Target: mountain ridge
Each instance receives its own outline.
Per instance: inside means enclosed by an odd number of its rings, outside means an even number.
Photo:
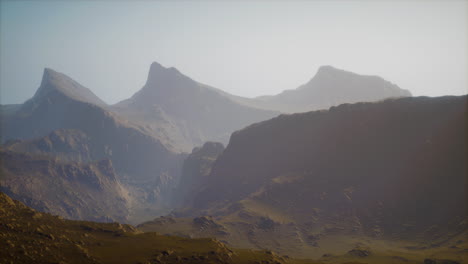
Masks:
[[[320,67],[312,78],[306,83],[301,85],[295,89],[285,90],[275,95],[270,95],[260,96],[250,99],[248,98],[234,97],[234,99],[242,103],[264,109],[271,109],[286,113],[305,112],[325,109],[345,103],[370,102],[377,101],[389,98],[408,97],[412,96],[409,90],[405,90],[379,76],[373,75],[363,75],[340,69],[327,65]]]

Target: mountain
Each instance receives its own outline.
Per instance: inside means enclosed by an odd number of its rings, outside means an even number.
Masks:
[[[130,221],[139,221],[148,217],[160,214],[160,210],[168,210],[171,206],[173,186],[177,183],[180,175],[180,168],[185,155],[180,153],[162,136],[147,133],[145,129],[130,122],[118,114],[113,112],[89,90],[80,85],[67,76],[49,69],[45,69],[40,87],[34,96],[22,105],[11,107],[2,107],[8,111],[2,112],[2,139],[12,151],[47,155],[57,157],[65,161],[93,162],[108,158],[112,163],[118,180],[129,192],[133,200],[138,202],[132,207]]]
[[[130,212],[131,200],[126,189],[120,184],[118,180],[110,160],[106,159],[100,161],[87,163],[65,162],[42,155],[24,154],[8,151],[0,151],[1,168],[2,176],[0,180],[0,190],[42,212],[47,212],[71,219],[87,219],[100,222],[119,221],[127,222]]]
[[[105,106],[107,104],[100,99],[90,90],[72,79],[64,74],[55,71],[49,68],[45,68],[43,75],[42,81],[40,86],[33,97],[28,103],[34,104],[34,102],[38,103],[42,99],[47,99],[51,94],[55,93],[59,93],[65,95],[65,96],[74,100],[97,105],[101,106]]]
[[[114,111],[125,116],[130,120],[154,131],[169,131],[174,143],[181,146],[182,150],[187,151],[208,141],[216,141],[227,143],[231,133],[253,123],[269,119],[279,114],[278,112],[262,110],[240,104],[231,99],[227,94],[219,90],[197,82],[184,75],[174,68],[166,68],[155,62],[150,67],[147,81],[143,88],[131,97],[113,106]]]
[[[290,115],[285,115],[250,126],[233,134],[227,147],[213,164],[203,189],[193,196],[193,208],[174,212],[169,219],[159,218],[140,226],[141,230],[183,234],[195,237],[214,236],[234,247],[266,248],[285,254],[300,257],[313,257],[328,256],[329,261],[340,261],[331,257],[350,253],[352,255],[387,254],[391,252],[405,259],[411,259],[410,254],[429,257],[452,250],[452,258],[462,261],[466,247],[467,218],[466,184],[467,166],[467,102],[468,96],[448,97],[434,98],[426,97],[391,99],[375,103],[346,104],[326,110]],[[384,263],[376,260],[368,263]]]
[[[213,164],[219,155],[224,151],[224,147],[221,143],[215,142],[207,142],[201,147],[197,147],[193,149],[191,154],[183,161],[182,172],[180,179],[180,183],[178,184],[176,192],[178,201],[176,207],[190,207],[193,196],[202,190],[207,183],[205,182],[209,175]]]
[[[104,263],[165,263],[169,264],[182,263],[193,263],[248,264],[261,263],[278,264],[289,263],[294,264],[317,263],[313,262],[298,261],[287,259],[269,251],[233,250],[227,247],[222,243],[211,238],[193,239],[166,236],[155,233],[143,233],[133,226],[116,223],[101,223],[65,220],[59,217],[36,211],[0,192],[0,263],[9,263],[25,264],[34,263],[65,263],[76,264],[91,263],[95,264]]]
[[[236,101],[259,108],[279,111],[285,113],[305,112],[315,110],[327,109],[331,107],[346,103],[369,102],[377,101],[389,98],[410,97],[411,93],[407,90],[402,89],[378,76],[372,76],[360,75],[330,66],[321,66],[315,76],[307,83],[293,90],[287,90],[277,95],[271,96],[261,96],[253,99],[249,99],[238,97],[233,98]]]
[[[30,138],[36,136],[41,136],[55,129],[64,127],[67,122],[73,122],[73,120],[69,120],[70,115],[75,114],[76,116],[81,109],[74,109],[73,104],[86,105],[90,108],[98,108],[107,105],[102,101],[88,89],[82,86],[67,76],[47,68],[44,71],[41,84],[33,97],[21,105],[18,105],[9,111],[2,111],[2,142],[13,138]],[[4,105],[3,109],[7,109]]]

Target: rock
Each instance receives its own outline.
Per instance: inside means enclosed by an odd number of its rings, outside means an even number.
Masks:
[[[349,255],[360,257],[366,257],[370,255],[372,253],[368,250],[362,249],[353,249],[348,252]]]
[[[270,230],[274,228],[275,224],[275,222],[271,219],[267,217],[261,217],[258,223],[257,222],[257,227],[261,229],[268,230]]]

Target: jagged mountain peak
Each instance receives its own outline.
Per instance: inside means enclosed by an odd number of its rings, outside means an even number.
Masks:
[[[150,69],[148,75],[147,83],[145,84],[152,86],[161,82],[166,82],[172,80],[176,80],[182,78],[189,79],[188,77],[182,74],[179,70],[174,67],[165,67],[161,65],[161,64],[157,62],[153,62],[150,67]]]
[[[144,105],[158,103],[163,104],[170,98],[177,98],[177,99],[190,97],[189,94],[198,92],[199,89],[202,85],[194,80],[183,74],[177,69],[173,67],[165,67],[157,62],[153,62],[150,67],[146,83],[143,88],[133,95],[130,99],[124,100],[116,104],[121,107],[125,104],[139,102],[136,104]]]
[[[94,104],[102,106],[106,105],[106,103],[96,96],[92,91],[85,87],[80,84],[71,78],[64,74],[56,71],[50,68],[45,68],[43,74],[41,84],[32,99],[32,100],[37,101],[46,98],[51,94],[57,92],[70,98],[75,100]]]

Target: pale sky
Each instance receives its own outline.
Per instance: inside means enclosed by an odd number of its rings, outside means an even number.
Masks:
[[[107,103],[115,103],[129,97],[144,85],[151,62],[156,61],[167,67],[174,67],[195,80],[221,89],[233,94],[250,97],[268,94],[276,94],[286,89],[293,89],[311,79],[321,65],[329,65],[361,74],[378,75],[417,95],[439,96],[444,95],[459,95],[468,93],[468,36],[468,1],[445,0],[439,1],[405,0],[379,1],[227,1],[2,1],[0,11],[0,103],[21,103],[32,96],[39,86],[44,66],[66,74],[91,90]]]

